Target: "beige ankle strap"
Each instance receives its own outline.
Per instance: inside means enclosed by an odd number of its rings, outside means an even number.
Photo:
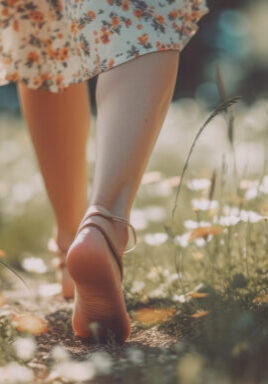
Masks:
[[[105,207],[98,205],[91,205],[84,216],[79,226],[75,238],[79,232],[84,228],[87,226],[86,220],[90,217],[96,215],[104,216],[105,217],[115,221],[121,222],[127,225],[131,228],[133,234],[134,240],[134,246],[131,248],[123,252],[125,254],[135,249],[137,244],[137,237],[135,229],[131,223],[125,218],[114,215],[109,212]]]

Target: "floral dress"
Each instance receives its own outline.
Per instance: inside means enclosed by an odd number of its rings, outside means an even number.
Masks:
[[[0,0],[0,86],[12,82],[22,82],[32,89],[42,88],[54,92],[60,92],[69,85],[81,82],[139,56],[151,52],[169,50],[182,50],[199,28],[197,22],[209,11],[204,0],[28,0]]]

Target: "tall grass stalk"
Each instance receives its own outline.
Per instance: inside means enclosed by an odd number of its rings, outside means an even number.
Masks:
[[[234,123],[235,119],[232,106],[226,110],[225,116],[227,125],[227,133],[228,139],[231,149],[233,159],[234,175],[236,189],[238,196],[240,196],[240,192],[238,184],[238,173],[236,159],[234,141]],[[216,82],[218,89],[221,101],[222,102],[223,102],[228,99],[227,98],[227,94],[221,73],[221,71],[219,66],[218,64],[216,71]]]
[[[4,268],[10,271],[13,275],[21,281],[30,294],[31,294],[31,291],[28,285],[24,279],[10,266],[1,260],[0,261],[0,265]]]
[[[196,135],[193,141],[186,159],[181,175],[180,182],[177,189],[176,193],[174,206],[172,210],[172,221],[171,226],[173,226],[175,212],[178,205],[177,203],[183,180],[187,169],[189,164],[189,162],[195,146],[198,140],[198,139],[208,124],[217,116],[223,112],[226,112],[233,104],[237,103],[240,99],[240,97],[235,97],[223,103],[219,104],[216,108],[211,114],[199,130]]]

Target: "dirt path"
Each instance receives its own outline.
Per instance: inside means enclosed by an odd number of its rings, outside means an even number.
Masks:
[[[119,382],[132,382],[121,380],[126,376],[126,372],[130,372],[127,376],[132,375],[136,376],[137,372],[149,364],[155,365],[156,360],[162,355],[172,354],[172,350],[177,341],[164,332],[159,330],[157,326],[145,329],[142,329],[133,323],[131,337],[123,346],[112,343],[105,345],[96,344],[74,336],[71,325],[71,318],[73,302],[62,299],[61,295],[57,294],[50,297],[42,297],[36,294],[31,296],[26,294],[24,288],[1,291],[6,300],[6,304],[0,309],[0,313],[9,314],[30,313],[43,318],[48,322],[49,331],[35,337],[37,348],[33,358],[25,364],[34,372],[35,378],[35,383],[49,383],[74,382],[64,380],[51,378],[51,371],[54,363],[52,357],[53,349],[57,346],[63,347],[69,354],[72,361],[84,361],[92,354],[99,352],[104,352],[109,355],[113,363],[113,370],[107,375],[101,375],[94,379],[95,384],[108,382],[111,384]],[[32,293],[37,293],[40,285],[46,282],[39,279],[32,279],[26,278]],[[23,332],[17,336],[24,336]],[[124,365],[122,369],[122,361]]]

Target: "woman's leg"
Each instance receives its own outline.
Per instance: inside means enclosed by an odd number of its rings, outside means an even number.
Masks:
[[[87,83],[71,85],[63,93],[54,93],[44,90],[33,90],[22,84],[18,85],[21,108],[28,126],[49,197],[55,214],[57,226],[57,240],[60,247],[68,248],[72,242],[78,226],[88,206],[87,195],[88,170],[86,160],[86,147],[90,121],[90,106]],[[63,296],[73,296],[73,284],[68,273],[64,273],[63,284]]]
[[[178,70],[179,52],[170,50],[143,55],[99,75],[96,92],[97,108],[97,154],[93,186],[90,203],[104,206],[113,214],[129,219],[131,207],[149,158],[168,110],[174,90]],[[73,321],[73,326],[76,333],[81,336],[90,336],[89,323],[97,321],[101,324],[102,328],[109,327],[113,330],[119,340],[127,339],[129,332],[129,321],[126,311],[120,281],[119,269],[103,236],[96,228],[88,227],[78,235],[68,251],[67,266],[75,282],[77,290],[77,297]],[[117,245],[123,251],[128,240],[127,229],[125,225],[107,220],[95,215],[94,221],[109,228]]]

